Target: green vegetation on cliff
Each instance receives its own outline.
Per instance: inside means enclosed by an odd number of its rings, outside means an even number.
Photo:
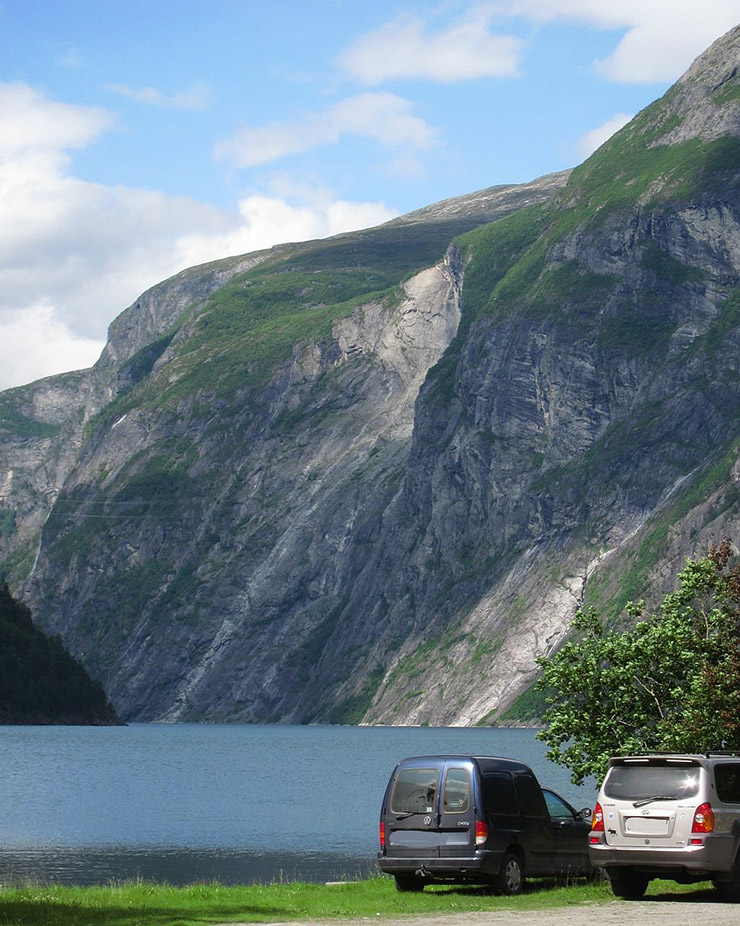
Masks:
[[[11,724],[116,724],[118,719],[100,684],[92,680],[80,663],[65,650],[59,637],[47,637],[33,622],[30,610],[11,596],[7,584],[0,585],[0,723]]]

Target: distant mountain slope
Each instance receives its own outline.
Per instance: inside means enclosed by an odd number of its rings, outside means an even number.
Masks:
[[[535,657],[562,643],[577,605],[590,601],[617,619],[626,598],[662,594],[685,558],[738,531],[740,300],[740,31],[739,27],[712,46],[674,87],[571,173],[447,201],[371,230],[230,259],[187,271],[151,290],[116,320],[95,370],[46,381],[0,395],[4,488],[0,535],[5,570],[46,621],[103,681],[126,719],[288,722],[478,723],[506,719],[535,676]]]
[[[29,609],[12,598],[6,584],[0,587],[0,724],[113,724],[119,721],[100,684],[92,681],[80,663],[69,655],[58,638],[50,638],[34,625]]]
[[[272,277],[279,283],[285,274],[305,271],[306,261],[316,264],[318,274],[334,267],[344,281],[344,289],[329,300],[338,304],[355,284],[358,292],[395,285],[406,275],[440,260],[453,236],[546,198],[566,182],[568,171],[522,185],[501,186],[450,200],[376,228],[338,236],[334,239],[277,246],[273,249],[191,268],[151,288],[111,323],[107,345],[94,369],[49,378],[0,393],[0,562],[12,585],[18,586],[32,569],[37,556],[41,528],[94,425],[91,419],[105,408],[109,416],[137,401],[137,390],[147,385],[155,364],[167,362],[190,331],[189,323],[210,305],[211,296],[239,277],[249,286],[249,272],[260,270],[262,280]],[[285,332],[282,341],[290,347],[290,337],[302,335],[300,328]],[[305,307],[315,304],[308,292]],[[255,319],[244,318],[245,327],[255,323]],[[288,301],[291,292],[283,286]]]

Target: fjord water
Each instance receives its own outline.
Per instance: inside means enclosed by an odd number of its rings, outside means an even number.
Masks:
[[[0,882],[36,881],[87,884],[141,878],[178,884],[217,880],[228,884],[280,880],[341,880],[373,872],[380,804],[386,782],[397,761],[404,756],[445,753],[482,754],[516,757],[532,765],[541,782],[557,790],[578,808],[594,805],[594,787],[574,788],[566,770],[544,760],[544,747],[529,729],[196,725],[149,725],[120,727],[0,727],[0,792],[3,796],[0,817]]]

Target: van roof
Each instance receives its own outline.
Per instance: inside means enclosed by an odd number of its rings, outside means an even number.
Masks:
[[[400,765],[418,765],[426,763],[440,763],[451,760],[470,761],[477,763],[481,770],[504,769],[511,771],[531,771],[530,767],[520,760],[505,757],[455,754],[440,754],[438,755],[430,755],[410,757],[401,760]]]

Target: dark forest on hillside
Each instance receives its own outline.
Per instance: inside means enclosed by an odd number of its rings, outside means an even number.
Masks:
[[[66,651],[59,637],[47,637],[33,622],[30,609],[12,597],[6,583],[0,586],[0,724],[114,724],[119,722],[101,684],[91,679],[82,665]]]

